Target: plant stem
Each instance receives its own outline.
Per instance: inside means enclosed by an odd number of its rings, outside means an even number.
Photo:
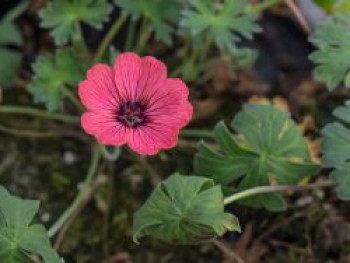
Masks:
[[[300,10],[298,6],[294,1],[290,0],[284,0],[285,3],[289,8],[295,16],[296,18],[299,22],[301,26],[309,36],[310,35],[312,34],[312,29],[308,21],[305,16]]]
[[[29,2],[28,0],[24,1],[23,1],[17,5],[12,9],[8,12],[6,14],[3,19],[5,21],[14,21],[14,20],[25,12],[28,6]]]
[[[0,113],[15,114],[19,114],[32,116],[49,119],[60,121],[68,123],[72,123],[76,124],[80,121],[79,117],[56,113],[47,112],[42,110],[38,110],[30,107],[18,106],[10,106],[2,105],[4,106],[0,106]]]
[[[78,194],[72,203],[63,213],[56,222],[52,225],[48,231],[48,233],[49,237],[53,237],[59,230],[69,219],[79,207],[81,203],[85,200],[86,196],[90,193],[91,189],[91,185],[93,178],[96,173],[98,166],[100,158],[100,151],[98,146],[95,146],[93,150],[91,163],[81,189],[80,190]]]
[[[101,144],[100,148],[102,156],[108,161],[110,162],[114,162],[118,160],[121,155],[122,151],[122,147],[115,146],[110,150],[108,150],[106,146],[102,146]]]
[[[72,90],[65,86],[64,87],[63,85],[62,90],[64,94],[76,107],[79,111],[83,111],[85,110],[81,103],[80,102],[77,98],[75,94],[72,91]]]
[[[205,66],[205,59],[209,57],[208,54],[209,51],[212,43],[214,41],[212,41],[213,39],[210,34],[208,34],[203,45],[201,52],[199,65],[202,65],[202,68],[204,64]]]
[[[86,62],[90,61],[90,59],[91,59],[89,50],[85,40],[84,37],[81,26],[79,23],[76,23],[75,26],[75,32],[76,32],[73,39],[72,40],[73,45],[77,51],[79,51],[78,55]]]
[[[126,40],[124,50],[127,51],[131,50],[133,44],[135,32],[137,21],[137,20],[130,19],[128,31]]]
[[[144,47],[149,39],[151,35],[151,30],[149,27],[148,23],[148,19],[146,18],[145,17],[142,21],[142,24],[140,30],[140,37],[139,37],[137,45],[135,49],[135,52],[140,53],[143,51]]]
[[[113,39],[117,34],[126,20],[127,20],[128,15],[126,13],[122,12],[120,16],[116,19],[110,28],[100,44],[93,59],[94,63],[96,63],[102,58]]]
[[[266,0],[262,2],[248,7],[246,10],[246,13],[251,14],[258,14],[269,8],[270,8],[278,4],[282,3],[282,0]]]
[[[46,138],[59,137],[62,136],[58,133],[51,131],[44,132],[40,131],[36,131],[17,129],[7,128],[7,127],[0,124],[0,132],[9,134],[15,136],[25,137],[34,138]]]
[[[187,137],[200,137],[213,138],[213,132],[209,130],[193,129],[185,129],[180,131],[180,136]]]
[[[323,182],[318,182],[316,183],[303,186],[301,185],[280,185],[260,186],[248,189],[225,198],[224,200],[224,204],[226,205],[237,201],[245,198],[259,194],[273,193],[277,192],[298,191],[312,190],[313,189],[330,187],[335,185],[336,184],[332,181],[321,181]]]

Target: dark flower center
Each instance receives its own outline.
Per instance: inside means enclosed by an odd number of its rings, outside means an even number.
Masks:
[[[117,120],[125,125],[129,127],[136,127],[146,122],[145,110],[145,106],[146,105],[141,102],[137,102],[128,101],[121,103],[117,113]]]

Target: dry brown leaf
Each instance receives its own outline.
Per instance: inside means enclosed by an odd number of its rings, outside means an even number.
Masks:
[[[246,225],[244,230],[238,241],[234,244],[231,247],[234,252],[247,263],[258,263],[263,262],[262,258],[269,250],[267,246],[261,241],[254,240],[253,233],[253,227],[252,222]],[[222,263],[235,263],[232,258],[224,255]]]
[[[239,73],[239,84],[230,88],[235,92],[241,94],[256,94],[261,95],[265,94],[270,90],[270,86],[268,84],[261,82],[261,81],[254,78],[249,74],[247,74],[247,73],[243,71]]]
[[[325,88],[318,83],[314,81],[316,80],[310,79],[306,79],[299,84],[299,86],[292,90],[290,97],[291,102],[295,107],[298,105],[310,105],[314,104],[315,98],[315,94],[320,90]]]
[[[304,134],[311,130],[315,130],[316,127],[314,119],[311,116],[307,115],[309,116],[304,116],[302,120],[298,125],[298,127],[301,133]]]
[[[127,252],[119,252],[102,261],[101,263],[133,263],[133,261],[131,255]]]
[[[290,108],[287,101],[283,98],[279,96],[274,97],[272,100],[269,99],[265,97],[259,96],[252,96],[248,101],[248,103],[255,104],[270,105],[275,107],[281,110],[288,112],[290,111]]]
[[[212,83],[212,86],[215,92],[220,94],[227,90],[228,90],[232,83],[232,82],[236,80],[236,75],[229,57],[225,56],[222,56],[209,60],[206,67],[207,67],[206,74],[205,78],[210,79],[211,79]]]
[[[209,99],[195,101],[194,103],[195,113],[193,118],[194,120],[198,120],[205,119],[215,114],[222,104],[223,103],[221,99],[215,98],[207,98]]]
[[[321,160],[320,155],[321,157],[321,149],[320,140],[317,138],[311,138],[306,135],[310,132],[315,132],[316,128],[315,122],[312,116],[304,116],[302,120],[298,125],[298,127],[300,131],[304,136],[311,156],[311,159],[316,163],[320,164]]]
[[[317,230],[317,238],[321,245],[324,249],[328,249],[336,247],[342,247],[350,245],[350,223],[342,216],[338,215],[336,211],[332,211],[327,217],[323,219]]]

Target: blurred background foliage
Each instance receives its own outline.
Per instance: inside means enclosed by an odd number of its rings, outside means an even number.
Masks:
[[[170,76],[183,78],[188,84],[196,112],[190,128],[202,130],[208,146],[217,149],[211,130],[221,119],[229,123],[245,102],[263,104],[289,112],[295,120],[293,126],[304,138],[313,162],[320,162],[320,128],[334,119],[331,113],[334,108],[350,97],[349,90],[337,86],[349,86],[349,0],[306,0],[294,1],[306,20],[300,21],[286,1],[272,0],[70,0],[32,0],[22,1],[6,0],[1,2],[0,35],[0,100],[3,105],[20,105],[16,108],[0,108],[0,181],[11,193],[43,201],[36,221],[50,226],[75,196],[90,161],[90,139],[80,130],[78,115],[82,110],[75,96],[77,85],[84,77],[86,69],[95,63],[101,62],[111,64],[119,52],[130,50],[143,55],[152,55],[164,61],[168,66]],[[243,206],[229,206],[227,212],[239,215],[243,234],[229,233],[223,239],[203,244],[197,247],[169,246],[149,238],[139,246],[133,243],[131,225],[133,212],[138,209],[151,192],[154,184],[175,171],[185,174],[193,173],[193,161],[197,148],[197,139],[188,134],[180,138],[177,148],[146,159],[125,151],[117,162],[103,162],[98,172],[93,191],[66,229],[64,228],[54,240],[54,246],[68,262],[101,262],[106,263],[125,262],[237,262],[237,256],[247,262],[350,262],[350,226],[348,205],[335,200],[336,194],[348,200],[348,193],[340,187],[336,191],[320,189],[287,195],[283,204],[289,208],[284,213],[273,213],[260,209],[253,210]],[[340,175],[347,172],[347,156],[337,152],[344,160],[341,164],[330,161],[328,166],[337,168],[332,176],[342,184],[349,184]],[[52,121],[32,117],[24,106],[33,106],[42,111],[47,110]],[[331,124],[321,132],[325,135],[344,131],[339,125]],[[316,178],[305,180],[301,184],[325,180],[327,171]],[[327,145],[339,145],[339,138],[327,137]],[[316,64],[315,77],[326,85],[316,81],[313,75],[313,64],[308,57],[312,52],[311,60]],[[6,115],[11,110],[22,114]],[[59,114],[72,115],[68,119]],[[327,88],[336,90],[328,94]],[[315,31],[309,43],[311,31]]]

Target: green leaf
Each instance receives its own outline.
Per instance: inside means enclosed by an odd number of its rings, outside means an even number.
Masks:
[[[350,200],[350,186],[349,188],[350,180],[350,130],[343,124],[339,122],[335,122],[326,125],[322,131],[323,138],[322,143],[322,150],[323,154],[322,161],[323,166],[330,168],[336,168],[331,174],[331,178],[335,181],[337,185],[336,192],[339,199],[346,200]],[[348,124],[350,123],[350,101],[347,101],[344,106],[338,107],[333,113],[338,119]]]
[[[148,1],[140,0],[115,0],[115,3],[126,12],[137,18],[141,16],[147,18],[150,22],[153,30],[158,38],[165,42],[166,44],[170,45],[172,41],[171,34],[173,33],[174,29],[172,25],[177,22],[180,14],[180,10],[181,6],[178,1],[172,0],[146,0]]]
[[[39,202],[31,200],[23,200],[17,197],[10,195],[4,188],[0,186],[0,262],[13,263],[31,263],[32,261],[29,256],[31,253],[39,254],[43,259],[45,263],[60,263],[61,261],[58,255],[51,247],[49,238],[45,229],[42,225],[30,225],[31,222],[39,207]]]
[[[49,111],[54,111],[59,108],[66,93],[65,92],[65,88],[72,88],[76,89],[78,83],[84,78],[83,74],[84,70],[80,64],[79,66],[79,59],[77,55],[73,50],[68,49],[66,50],[59,50],[54,54],[49,54],[39,57],[32,67],[34,72],[34,76],[27,90],[34,96],[34,101],[37,103],[45,103],[46,107]]]
[[[217,236],[221,236],[227,231],[240,231],[240,227],[237,219],[233,214],[224,213],[223,195],[220,186],[215,186],[211,179],[195,176],[183,176],[175,173],[157,187],[143,206],[135,213],[134,220],[134,241],[138,243],[138,239],[148,235],[168,243],[179,244],[192,244],[207,240]]]
[[[18,29],[16,25],[12,22],[4,20],[0,22],[0,45],[12,45],[21,46],[23,43],[21,34]]]
[[[326,11],[331,11],[336,3],[337,3],[337,0],[314,0],[315,3],[321,7]]]
[[[190,32],[195,37],[199,37],[203,41],[209,36],[214,39],[217,46],[221,49],[234,53],[236,52],[237,48],[236,44],[241,40],[241,37],[252,38],[253,34],[260,31],[260,28],[256,22],[255,16],[246,12],[245,11],[248,6],[246,0],[226,0],[219,4],[217,2],[209,0],[189,0],[190,5],[188,9],[182,12],[182,19],[180,24],[183,29]]]
[[[0,65],[0,87],[9,87],[13,82],[20,68],[22,59],[22,55],[19,51],[12,49],[8,48],[8,46],[13,46],[18,47],[22,46],[22,37],[18,29],[14,23],[9,21],[4,20],[0,22],[0,58],[1,56]]]
[[[214,150],[204,143],[200,143],[198,152],[195,157],[194,167],[196,174],[214,179],[215,182],[226,186],[231,186],[237,192],[258,186],[269,185],[273,183],[286,184],[295,184],[304,178],[316,174],[319,170],[319,166],[311,162],[307,146],[297,127],[289,117],[288,113],[268,105],[248,105],[244,105],[244,109],[236,115],[231,124],[232,128],[238,132],[237,136],[232,135],[223,122],[218,123],[214,130],[215,139],[222,149],[220,152]],[[285,209],[285,204],[282,198],[279,194],[264,194],[259,196],[249,197],[239,202],[243,205],[246,205],[258,208],[263,207],[272,211],[277,211]]]
[[[334,89],[347,78],[349,78],[350,70],[350,14],[339,13],[339,14],[334,15],[325,21],[315,32],[310,41],[316,46],[317,50],[310,55],[310,58],[317,66],[314,72],[315,78],[326,84],[329,90],[333,90]],[[348,80],[345,86],[349,87],[350,84]]]
[[[78,34],[77,29],[81,21],[96,29],[102,29],[103,22],[108,21],[110,13],[112,12],[112,6],[105,0],[53,0],[47,4],[46,8],[39,12],[39,15],[42,20],[41,27],[51,29],[51,34],[56,44],[59,45],[65,44],[77,34]]]
[[[338,0],[334,6],[333,5],[333,10],[331,11],[336,12],[345,12],[349,13],[350,11],[350,1],[348,0]]]
[[[330,178],[335,181],[337,185],[336,188],[336,194],[339,199],[349,201],[350,199],[350,190],[349,192],[350,186],[350,162],[345,162],[337,167],[330,175]]]

